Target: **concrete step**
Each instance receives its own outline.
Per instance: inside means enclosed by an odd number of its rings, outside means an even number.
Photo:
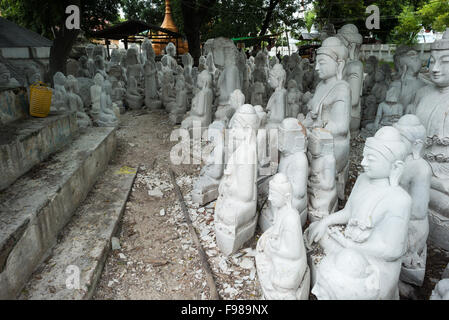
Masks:
[[[18,120],[0,127],[0,170],[1,174],[0,183],[0,191],[5,189],[20,177],[49,156],[69,144],[78,133],[77,119],[75,113],[54,113],[45,118],[31,118]]]
[[[99,176],[105,169],[116,148],[116,128],[96,128],[89,129],[64,150],[54,156],[20,178],[6,190],[0,193],[0,299],[14,299],[26,283],[30,276],[48,255],[50,250],[56,243],[57,236],[63,228],[70,220],[74,211],[85,198]]]
[[[60,241],[55,247],[51,258],[44,263],[31,278],[21,295],[18,299],[61,300],[73,300],[90,299],[94,292],[111,246],[111,238],[115,235],[136,175],[137,170],[132,168],[115,166],[110,166],[105,173],[99,180],[85,201],[79,208],[65,229]]]

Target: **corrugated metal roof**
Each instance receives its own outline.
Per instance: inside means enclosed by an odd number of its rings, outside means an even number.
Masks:
[[[52,41],[34,32],[24,28],[12,22],[0,17],[0,48],[32,47],[52,47]]]

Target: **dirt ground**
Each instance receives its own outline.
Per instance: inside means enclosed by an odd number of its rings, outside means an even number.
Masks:
[[[177,183],[182,191],[192,220],[207,256],[212,269],[219,294],[221,299],[259,299],[263,296],[257,279],[254,261],[254,251],[260,233],[258,229],[255,238],[240,251],[228,258],[221,254],[215,244],[213,217],[214,202],[201,209],[192,203],[190,194],[193,182],[199,176],[200,165],[173,165],[170,160],[170,151],[177,142],[170,142],[170,136],[174,127],[169,123],[167,114],[162,111],[129,111],[122,116],[120,126],[117,132],[118,141],[117,152],[114,163],[140,168],[124,213],[121,230],[118,236],[121,248],[110,252],[105,265],[100,281],[93,299],[105,299],[109,300],[126,299],[140,300],[145,299],[194,299],[209,299],[209,289],[197,249],[195,248],[169,175],[169,167],[173,169],[177,177]],[[426,278],[423,287],[417,290],[418,299],[428,299],[449,260],[449,253],[429,246]],[[350,179],[346,190],[348,195],[361,169],[360,164],[364,139],[359,137],[352,140]]]

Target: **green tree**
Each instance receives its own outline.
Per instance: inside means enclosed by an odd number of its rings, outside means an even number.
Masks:
[[[432,30],[441,32],[445,30],[449,25],[449,2],[441,0],[442,1],[435,1],[435,0],[423,5],[417,13],[421,18],[421,22],[423,27],[427,30]]]
[[[305,19],[305,26],[309,33],[310,33],[312,28],[316,21],[316,13],[314,10],[310,10],[305,13],[304,21]]]
[[[52,0],[0,0],[0,7],[3,17],[33,31],[34,31],[54,41],[50,51],[50,62],[49,79],[52,80],[54,74],[59,71],[66,73],[66,61],[74,43],[80,31],[75,29],[70,30],[66,29],[65,22],[68,16],[65,12],[67,6],[72,5],[77,5],[80,9],[81,29],[87,31],[97,29],[109,23],[113,23],[119,19],[118,11],[120,0],[60,0],[56,1]]]
[[[420,18],[414,10],[413,6],[404,6],[403,9],[398,18],[399,24],[396,26],[391,34],[391,42],[401,44],[411,44],[416,43],[417,34],[418,34],[422,27]]]

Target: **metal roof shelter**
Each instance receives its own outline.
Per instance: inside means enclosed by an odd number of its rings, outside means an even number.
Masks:
[[[0,17],[0,48],[18,48],[51,47],[53,43],[52,41],[34,32],[20,26],[12,22]]]
[[[150,39],[156,39],[156,41],[152,41],[152,43],[168,43],[170,39],[176,38],[176,40],[185,37],[181,34],[170,30],[138,20],[129,20],[103,30],[91,32],[88,34],[95,38],[106,39],[106,45],[109,45],[108,40],[123,40],[127,50],[129,42],[137,42],[138,36],[147,37]],[[157,33],[157,32],[165,33],[163,35]],[[176,44],[177,48],[178,44]]]

